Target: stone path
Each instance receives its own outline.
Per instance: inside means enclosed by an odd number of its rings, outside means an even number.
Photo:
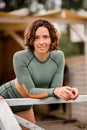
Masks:
[[[72,123],[68,123],[64,124],[63,122],[53,121],[41,121],[40,123],[39,121],[39,126],[41,126],[41,127],[46,129],[47,130],[87,130],[87,126],[81,125],[83,124],[79,124],[76,122]]]

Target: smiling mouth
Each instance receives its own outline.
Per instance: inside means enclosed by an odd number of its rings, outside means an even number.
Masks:
[[[41,50],[47,49],[45,48],[38,48]]]

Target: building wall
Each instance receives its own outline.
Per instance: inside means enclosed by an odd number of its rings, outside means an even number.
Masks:
[[[2,79],[3,68],[4,70],[3,65],[3,58],[2,57],[4,56],[3,52],[4,48],[1,38],[0,41],[0,85],[2,82],[1,78]]]
[[[80,55],[82,56],[78,56],[69,58],[66,59],[66,64],[67,64],[69,68],[69,72],[70,78],[69,85],[73,87],[77,87],[79,91],[80,96],[81,95],[85,95],[86,94],[87,96],[87,88],[86,83],[87,85],[86,81],[87,83],[86,78],[86,68],[85,61],[85,57],[84,55]],[[79,120],[87,121],[87,103],[73,103],[72,102],[71,107],[72,118],[75,118]]]
[[[17,42],[9,36],[5,36],[5,38],[4,36],[0,42],[0,84],[2,84],[14,78],[15,78],[15,76],[13,68],[13,56],[15,52],[24,49],[20,46],[19,46]]]

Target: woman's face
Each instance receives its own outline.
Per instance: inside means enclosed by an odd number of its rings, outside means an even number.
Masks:
[[[50,47],[51,41],[50,35],[48,29],[45,27],[39,27],[36,31],[35,36],[34,45],[35,53],[38,53],[43,54],[41,53],[45,54],[43,53],[48,53]]]

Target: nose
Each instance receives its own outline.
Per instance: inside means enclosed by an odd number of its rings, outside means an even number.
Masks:
[[[42,44],[44,43],[43,37],[42,39],[41,37],[39,43]]]

